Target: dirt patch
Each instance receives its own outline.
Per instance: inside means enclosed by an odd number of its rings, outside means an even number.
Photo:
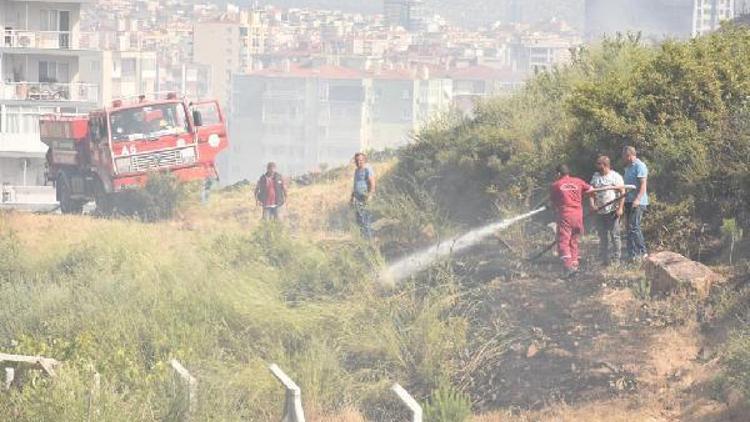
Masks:
[[[720,420],[732,417],[726,405],[712,398],[710,384],[717,370],[699,359],[706,342],[696,318],[695,305],[681,298],[651,299],[642,295],[643,275],[639,268],[601,269],[590,262],[580,275],[570,280],[559,277],[558,263],[550,256],[530,267],[508,273],[487,282],[486,318],[504,318],[520,331],[510,351],[474,380],[472,396],[482,398],[475,403],[477,410],[489,412],[475,421],[578,421],[582,420],[633,421]],[[487,266],[501,267],[500,263],[489,260]],[[475,274],[486,275],[493,272],[480,269]],[[491,409],[507,409],[492,414]]]
[[[659,413],[654,406],[646,402],[634,403],[630,400],[606,400],[599,402],[576,406],[564,404],[555,404],[546,409],[538,411],[512,412],[514,411],[496,412],[475,417],[471,422],[531,422],[543,421],[566,422],[597,421],[620,422],[665,422],[674,420]]]

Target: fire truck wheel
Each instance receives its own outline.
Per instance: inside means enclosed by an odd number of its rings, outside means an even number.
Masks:
[[[83,203],[82,203],[71,198],[72,192],[69,182],[66,178],[61,178],[58,182],[57,188],[59,192],[60,200],[60,209],[63,214],[81,214],[83,211]]]

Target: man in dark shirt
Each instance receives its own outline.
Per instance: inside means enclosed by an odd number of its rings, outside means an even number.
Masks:
[[[259,179],[256,185],[255,192],[255,196],[257,203],[263,207],[263,211],[262,218],[267,220],[272,219],[277,220],[280,218],[281,210],[286,201],[287,192],[285,184],[281,175],[276,172],[276,164],[270,161],[267,166],[267,171]]]

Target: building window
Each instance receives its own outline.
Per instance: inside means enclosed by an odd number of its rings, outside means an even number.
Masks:
[[[136,68],[137,66],[135,58],[126,58],[121,60],[121,76],[123,79],[134,80],[136,77]]]
[[[59,31],[59,11],[55,10],[41,9],[40,12],[40,29],[43,31]]]
[[[45,61],[38,61],[38,81],[45,83],[53,83],[58,82],[58,70],[57,63],[53,62]],[[66,71],[67,73],[67,64],[66,66]]]

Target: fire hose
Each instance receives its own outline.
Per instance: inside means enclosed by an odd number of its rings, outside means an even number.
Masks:
[[[549,244],[541,251],[532,257],[527,259],[529,261],[535,261],[551,250],[557,243],[557,239]],[[592,212],[597,212],[615,203],[620,200],[626,196],[626,194],[620,194],[610,201],[595,208]],[[624,185],[625,190],[637,188],[633,185]],[[584,216],[587,217],[590,213]]]

